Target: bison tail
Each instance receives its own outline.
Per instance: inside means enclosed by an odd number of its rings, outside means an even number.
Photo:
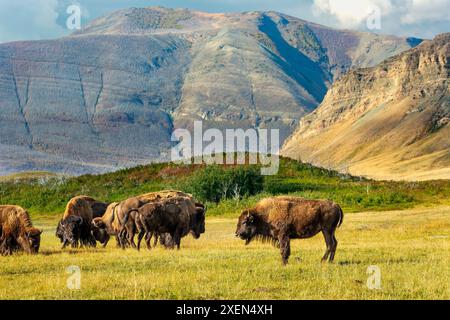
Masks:
[[[340,227],[343,222],[344,216],[342,208],[339,205],[338,208],[340,214],[339,221],[337,227]]]
[[[115,212],[116,208],[118,205],[119,204],[115,204],[113,207],[111,217],[109,222],[111,226],[115,218]]]

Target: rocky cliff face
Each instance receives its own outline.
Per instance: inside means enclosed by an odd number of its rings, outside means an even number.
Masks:
[[[388,57],[410,48],[413,42],[405,39],[331,29],[274,12],[250,12],[238,14],[211,14],[180,9],[151,8],[141,9],[134,8],[120,11],[96,20],[71,36],[55,40],[6,43],[0,46],[0,174],[25,170],[44,170],[74,173],[99,172],[170,158],[170,134],[176,127],[190,128],[195,120],[203,120],[205,127],[230,128],[280,128],[283,141],[292,131],[301,117],[316,108],[335,79],[353,67],[374,65]]]
[[[360,175],[384,179],[450,179],[450,108],[449,79],[450,32],[425,42],[416,48],[383,62],[376,67],[356,70],[350,72],[335,83],[328,92],[322,104],[312,113],[302,119],[295,133],[288,139],[283,148],[282,154],[316,164]]]

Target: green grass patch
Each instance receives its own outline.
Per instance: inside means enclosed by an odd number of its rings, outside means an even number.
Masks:
[[[118,201],[138,194],[165,189],[178,189],[192,193],[201,200],[207,202],[209,215],[235,215],[243,208],[254,205],[258,200],[266,196],[288,194],[313,199],[330,199],[336,201],[348,212],[389,210],[409,208],[422,205],[437,205],[449,203],[450,181],[406,182],[398,182],[376,181],[340,174],[334,171],[319,168],[293,160],[281,158],[278,175],[268,176],[260,176],[258,166],[221,166],[187,165],[170,163],[152,164],[100,175],[87,175],[72,177],[38,174],[23,174],[11,178],[5,177],[0,180],[0,204],[12,204],[19,205],[29,210],[33,215],[44,216],[58,215],[63,211],[68,200],[75,196],[85,194],[107,202]]]

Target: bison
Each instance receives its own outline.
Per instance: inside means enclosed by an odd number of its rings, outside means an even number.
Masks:
[[[94,246],[96,245],[96,240],[95,235],[101,236],[93,230],[92,231],[91,224],[92,219],[103,215],[108,204],[100,202],[88,196],[78,196],[71,199],[68,203],[64,214],[57,227],[56,235],[63,244],[61,248],[65,248],[69,243],[73,247],[77,247],[80,241],[81,246],[85,245]]]
[[[111,235],[115,235],[117,236],[121,229],[120,222],[116,219],[114,219],[115,215],[115,211],[118,204],[118,201],[113,203],[109,204],[103,216],[94,218],[91,223],[92,227],[92,231],[94,236],[96,240],[103,244],[103,247],[105,247],[109,241]],[[117,240],[118,247],[120,244],[118,240]],[[115,238],[118,239],[118,237]]]
[[[10,254],[14,251],[25,251],[26,253],[33,254],[38,253],[40,245],[40,236],[43,231],[33,227],[30,216],[26,210],[18,206],[6,205],[0,207],[0,252],[3,254]]]
[[[254,208],[244,210],[241,214],[238,220],[236,232],[236,236],[245,240],[247,245],[254,239],[269,240],[280,247],[283,264],[287,264],[290,253],[290,239],[298,239],[309,238],[314,236],[321,231],[324,236],[326,244],[326,251],[322,259],[322,262],[334,260],[336,249],[338,243],[335,236],[335,230],[343,223],[343,212],[340,206],[331,201],[313,200],[306,200],[301,198],[291,197],[273,197],[264,199],[258,202]]]
[[[100,219],[98,218],[94,219],[92,223],[98,230],[102,229],[107,231],[110,235],[115,235],[118,245],[123,248],[126,246],[130,245],[135,248],[134,236],[137,231],[136,225],[133,219],[129,217],[125,226],[122,228],[122,222],[126,213],[131,209],[137,209],[148,203],[163,199],[181,196],[184,197],[192,198],[191,195],[180,191],[172,190],[162,190],[164,191],[153,192],[130,198],[110,206],[104,216]]]
[[[185,197],[174,197],[148,203],[141,207],[136,209],[131,209],[126,213],[122,224],[126,226],[129,218],[132,217],[138,233],[138,243],[137,248],[139,251],[142,238],[146,236],[147,247],[150,248],[150,240],[152,234],[169,234],[171,239],[168,244],[171,248],[175,245],[180,249],[181,238],[190,233],[197,239],[205,232],[205,213],[203,209],[196,207],[195,203],[191,198]],[[167,239],[164,235],[163,239]],[[130,233],[127,234],[130,238]]]

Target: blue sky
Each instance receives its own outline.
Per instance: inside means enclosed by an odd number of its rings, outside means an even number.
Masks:
[[[68,15],[66,11],[69,5],[74,4],[81,6],[82,16],[82,24],[118,9],[132,7],[162,6],[169,7],[180,7],[212,12],[268,11],[273,10],[285,13],[307,20],[334,27],[366,31],[403,36],[413,36],[423,38],[431,38],[441,32],[450,32],[450,0],[183,0],[163,0],[159,1],[135,0],[0,0],[0,43],[18,40],[35,40],[53,38],[69,34],[71,31],[65,26]],[[374,30],[367,27],[373,25],[373,21],[379,22]]]

